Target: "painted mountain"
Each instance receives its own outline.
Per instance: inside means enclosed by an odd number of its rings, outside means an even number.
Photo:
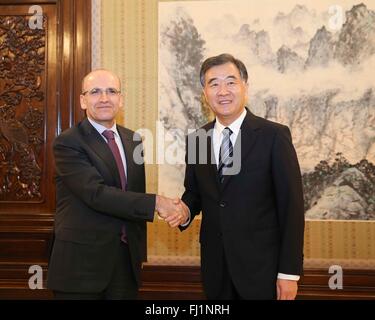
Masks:
[[[375,82],[373,74],[375,67],[375,11],[365,3],[354,4],[343,15],[343,20],[337,29],[329,24],[329,14],[298,4],[288,13],[277,12],[266,22],[259,18],[248,18],[223,10],[222,20],[217,6],[215,11],[218,18],[205,26],[201,21],[200,15],[189,9],[188,4],[179,6],[173,13],[161,19],[159,39],[159,109],[161,122],[165,128],[173,132],[171,142],[184,149],[184,136],[189,129],[197,128],[211,119],[211,115],[201,98],[201,89],[199,83],[199,67],[206,57],[228,51],[243,60],[247,66],[250,76],[250,92],[249,107],[256,115],[290,126],[302,170],[305,195],[306,218],[315,219],[375,220]],[[177,165],[162,165],[159,174],[163,178],[158,189],[167,194],[181,195],[184,170],[182,154]],[[212,25],[216,25],[218,30],[223,31],[219,34],[213,30]],[[223,25],[218,24],[219,19]]]

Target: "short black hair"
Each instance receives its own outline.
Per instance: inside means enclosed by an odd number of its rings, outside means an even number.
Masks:
[[[200,71],[200,81],[203,88],[205,84],[205,75],[206,73],[210,68],[228,63],[232,63],[236,66],[239,71],[241,77],[244,82],[247,83],[248,79],[248,73],[246,68],[243,62],[238,59],[237,59],[230,54],[225,53],[223,54],[219,54],[221,55],[211,57],[205,60],[202,65]]]

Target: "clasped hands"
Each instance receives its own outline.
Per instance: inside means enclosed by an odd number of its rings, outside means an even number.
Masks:
[[[156,197],[156,203],[155,208],[159,216],[165,221],[169,224],[169,226],[173,228],[178,226],[187,222],[189,217],[189,210],[183,201],[178,198],[172,199],[162,196],[158,195]]]

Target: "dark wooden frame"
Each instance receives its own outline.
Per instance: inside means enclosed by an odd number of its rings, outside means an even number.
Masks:
[[[143,285],[140,289],[139,299],[143,300],[205,300],[201,279],[200,270],[199,266],[168,266],[146,265],[142,272]],[[331,290],[327,284],[331,275],[328,270],[316,268],[304,269],[304,274],[299,283],[298,300],[375,300],[375,270],[365,270],[343,269],[343,290]],[[24,282],[27,280],[20,281],[27,271],[19,264],[10,264],[7,275],[9,279],[6,288],[0,281],[0,299],[51,299],[53,296],[49,290],[30,290],[24,287]]]
[[[56,60],[53,68],[48,69],[49,76],[55,77],[57,84],[57,90],[55,98],[57,110],[51,114],[56,114],[56,118],[51,120],[57,123],[54,137],[83,118],[84,114],[80,108],[79,97],[81,90],[81,80],[91,69],[91,0],[57,0],[53,1],[47,0],[0,0],[0,5],[56,5],[57,32],[56,45],[52,50]],[[0,211],[0,298],[14,297],[13,293],[23,291],[31,298],[46,297],[46,290],[36,291],[28,290],[28,268],[32,265],[40,265],[46,272],[49,255],[49,250],[52,240],[55,205],[55,195],[53,183],[45,187],[52,189],[48,196],[48,205],[41,210],[29,204],[18,204],[4,206]],[[54,177],[54,164],[50,159],[46,165],[47,173],[50,177]],[[50,142],[47,151],[52,154]]]
[[[328,285],[331,275],[327,270],[319,268],[306,268],[299,282],[298,300],[375,300],[375,270],[367,270],[343,269],[343,289],[331,290]],[[198,266],[156,266],[148,265],[144,267],[142,276],[143,280],[143,285],[140,291],[140,298],[144,300],[196,300],[205,299],[201,282],[200,269]]]

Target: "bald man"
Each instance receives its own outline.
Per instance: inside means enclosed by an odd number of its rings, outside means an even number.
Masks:
[[[65,131],[55,139],[53,148],[56,166],[56,211],[54,233],[55,239],[48,268],[48,288],[53,290],[56,299],[83,299],[87,300],[112,299],[136,299],[140,282],[140,270],[146,255],[146,221],[153,221],[155,210],[174,228],[187,220],[187,213],[177,201],[153,194],[145,194],[145,172],[143,163],[133,157],[142,141],[132,131],[116,124],[115,118],[122,107],[123,99],[120,80],[116,75],[106,70],[95,70],[83,79],[80,100],[81,107],[86,113],[87,118],[75,126]]]

